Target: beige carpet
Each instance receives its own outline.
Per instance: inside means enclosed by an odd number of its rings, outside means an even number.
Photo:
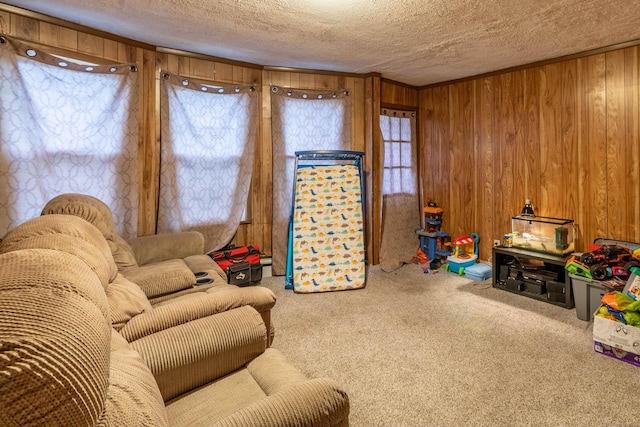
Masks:
[[[265,278],[261,284],[275,290],[278,300],[272,314],[276,330],[274,346],[285,354],[292,363],[311,377],[330,377],[343,384],[351,399],[351,426],[638,426],[638,389],[640,368],[596,353],[593,349],[592,324],[577,319],[575,311],[492,288],[489,281],[475,283],[452,273],[424,274],[420,265],[406,265],[393,273],[384,273],[377,266],[368,268],[367,287],[359,290],[303,295],[284,290],[284,277]]]

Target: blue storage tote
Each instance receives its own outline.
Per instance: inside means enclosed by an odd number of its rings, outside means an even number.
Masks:
[[[477,263],[464,269],[464,272],[466,277],[473,280],[478,281],[482,281],[492,277],[492,265],[485,263]]]

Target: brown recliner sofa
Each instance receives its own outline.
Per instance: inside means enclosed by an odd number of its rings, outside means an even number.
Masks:
[[[67,215],[51,215],[28,221],[17,234],[10,232],[0,247],[0,425],[94,426],[339,426],[348,425],[349,400],[343,389],[331,379],[308,379],[289,364],[280,352],[267,347],[267,328],[260,314],[248,305],[177,324],[127,342],[112,326],[109,290],[118,274],[112,259],[104,255],[110,250],[100,232],[88,222]]]
[[[270,332],[269,343],[273,340],[274,331],[270,315],[271,309],[275,303],[275,296],[271,290],[260,286],[240,287],[227,284],[226,275],[212,258],[204,252],[204,239],[201,233],[193,231],[187,232],[165,233],[138,237],[128,242],[118,235],[111,209],[102,201],[92,196],[74,193],[67,193],[56,196],[46,204],[42,211],[42,215],[60,214],[77,216],[91,223],[102,233],[108,244],[122,281],[130,281],[136,283],[143,291],[151,305],[156,308],[164,305],[177,303],[199,307],[206,307],[212,300],[216,300],[220,306],[235,307],[242,305],[250,305],[260,312]],[[202,279],[210,279],[212,283],[198,284]],[[196,273],[207,273],[203,278],[196,277]],[[203,298],[203,294],[217,296]],[[195,307],[191,310],[202,310]]]

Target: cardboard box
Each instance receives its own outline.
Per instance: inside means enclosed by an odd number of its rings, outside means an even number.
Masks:
[[[597,341],[594,341],[594,350],[598,353],[630,364],[636,366],[640,367],[640,355],[615,348]]]
[[[610,346],[616,349],[640,355],[640,328],[628,325],[602,317],[594,315],[593,336],[594,341]]]

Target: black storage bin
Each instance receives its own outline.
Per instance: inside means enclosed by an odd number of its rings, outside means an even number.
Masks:
[[[546,293],[546,291],[545,282],[533,280],[524,280],[524,282],[525,290],[528,292],[541,295],[545,293]]]

